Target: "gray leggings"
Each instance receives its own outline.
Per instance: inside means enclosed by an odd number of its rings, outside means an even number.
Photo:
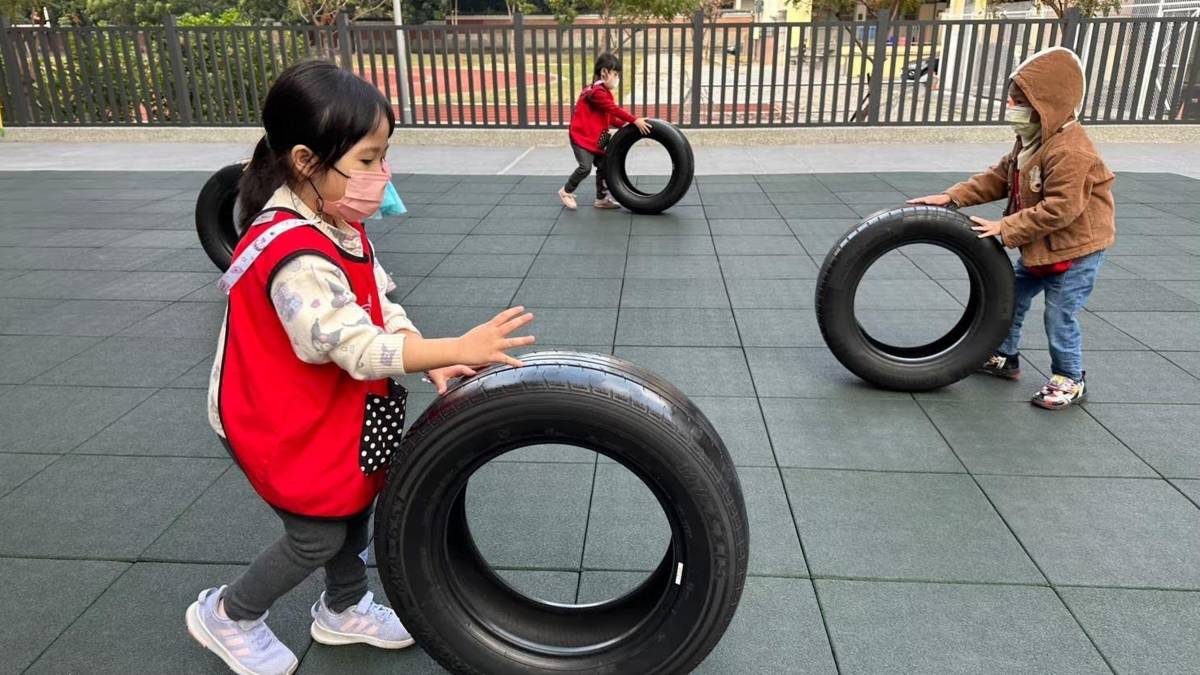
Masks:
[[[567,193],[574,193],[578,186],[591,172],[593,165],[596,169],[596,199],[600,200],[605,198],[607,194],[605,154],[594,154],[572,142],[571,146],[579,165],[568,178],[564,188]]]
[[[227,616],[236,620],[254,620],[268,610],[276,600],[301,583],[319,567],[324,567],[326,578],[325,599],[328,609],[339,612],[358,602],[367,592],[366,563],[360,555],[367,548],[370,536],[369,525],[371,509],[348,520],[326,520],[302,517],[276,510],[284,525],[284,535],[261,553],[241,576],[228,586],[222,597]]]

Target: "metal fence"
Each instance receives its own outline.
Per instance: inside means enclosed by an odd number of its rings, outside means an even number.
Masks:
[[[698,13],[691,21],[632,25],[534,24],[518,14],[512,24],[396,27],[385,24],[351,24],[342,19],[335,26],[181,27],[169,19],[160,27],[114,28],[49,28],[0,26],[0,101],[9,126],[182,125],[225,126],[258,125],[264,91],[281,70],[301,58],[327,58],[373,83],[392,102],[401,125],[416,127],[565,127],[578,91],[589,82],[597,53],[617,52],[625,64],[618,100],[635,115],[661,118],[687,127],[765,127],[852,125],[954,125],[1001,123],[1008,72],[1029,54],[1055,44],[1075,50],[1086,68],[1087,92],[1081,118],[1098,123],[1172,123],[1200,121],[1200,20],[1196,18],[1026,19],[777,23],[709,23]]]

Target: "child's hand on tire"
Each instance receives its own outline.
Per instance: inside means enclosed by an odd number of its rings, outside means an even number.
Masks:
[[[426,373],[428,381],[434,385],[438,394],[444,394],[447,390],[449,381],[458,378],[472,377],[477,374],[476,368],[460,364],[431,370]]]
[[[911,199],[907,201],[908,204],[942,206],[947,206],[953,203],[951,199],[947,194],[935,194]]]
[[[535,316],[525,311],[524,307],[518,306],[504,311],[491,320],[472,329],[458,339],[457,362],[468,364],[497,363],[520,367],[522,363],[505,352],[511,349],[532,344],[536,339],[532,336],[527,336],[511,338],[507,337],[533,320]]]
[[[635,120],[633,123],[643,135],[648,135],[651,131],[651,125],[646,118],[642,117]]]

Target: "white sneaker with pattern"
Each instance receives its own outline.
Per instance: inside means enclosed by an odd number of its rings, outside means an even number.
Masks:
[[[325,593],[313,606],[311,612],[314,620],[309,631],[315,641],[327,645],[366,644],[385,649],[401,649],[411,645],[415,642],[391,608],[373,602],[373,593],[367,592],[359,602],[341,612],[334,612],[325,605]]]

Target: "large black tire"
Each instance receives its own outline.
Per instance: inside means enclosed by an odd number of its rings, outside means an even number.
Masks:
[[[975,372],[1004,339],[1013,321],[1013,266],[1000,244],[992,238],[980,239],[971,228],[972,222],[964,215],[952,209],[926,206],[910,206],[877,213],[849,231],[828,253],[821,268],[816,288],[816,315],[823,338],[835,357],[849,370],[866,381],[883,388],[911,392],[926,391],[952,384]],[[869,267],[887,252],[909,244],[933,244],[956,253],[965,266],[970,284],[969,298],[963,316],[947,334],[925,345],[900,347],[883,343],[868,334],[855,317],[855,298],[858,286]]]
[[[610,356],[556,352],[523,355],[523,368],[494,367],[456,386],[433,403],[413,425],[391,470],[376,510],[375,543],[380,575],[389,600],[420,645],[444,667],[456,673],[495,675],[541,673],[686,673],[696,667],[719,641],[735,611],[743,589],[748,559],[748,523],[741,489],[730,456],[708,420],[679,390],[641,369]],[[640,586],[622,597],[590,605],[563,605],[530,598],[513,589],[494,573],[474,545],[466,519],[464,500],[468,478],[485,463],[510,449],[544,443],[579,445],[612,457],[645,482],[658,499],[671,527],[671,542],[661,563]]]
[[[678,202],[689,190],[694,178],[695,167],[693,151],[687,139],[679,129],[664,120],[650,119],[651,133],[645,137],[633,124],[625,125],[613,135],[606,149],[606,178],[609,190],[616,201],[629,210],[641,214],[655,214],[663,212]],[[626,164],[628,153],[635,143],[646,138],[655,141],[663,145],[671,158],[672,172],[667,184],[661,191],[652,194],[641,191],[634,186],[627,173]]]
[[[238,226],[238,198],[239,184],[246,162],[239,162],[225,167],[213,174],[202,188],[196,203],[195,218],[197,231],[202,247],[213,262],[221,271],[227,270],[232,261],[232,254],[243,233]]]

